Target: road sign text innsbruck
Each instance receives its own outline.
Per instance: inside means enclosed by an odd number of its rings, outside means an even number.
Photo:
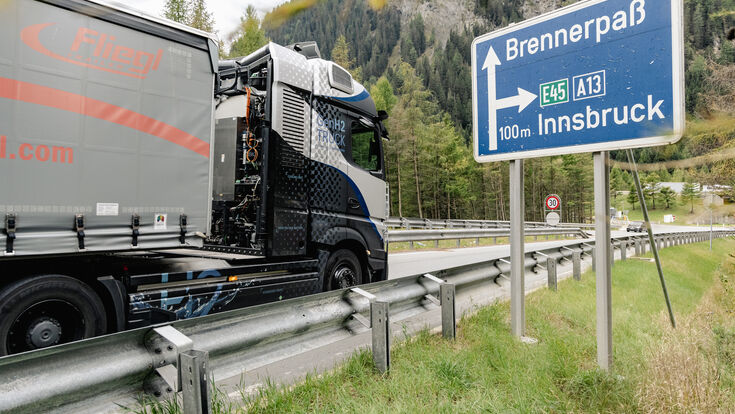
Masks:
[[[684,106],[682,0],[587,0],[476,38],[472,44],[474,152],[477,161],[484,162],[658,145],[677,141],[683,132],[685,117]]]

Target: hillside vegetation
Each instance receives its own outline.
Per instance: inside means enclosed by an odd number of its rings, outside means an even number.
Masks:
[[[483,0],[454,2],[405,0],[388,1],[385,7],[375,11],[363,0],[324,0],[266,33],[273,40],[282,44],[316,39],[325,58],[334,58],[332,50],[342,36],[350,62],[339,62],[358,74],[373,92],[379,107],[390,111],[389,129],[392,141],[387,146],[388,175],[391,189],[391,213],[395,215],[441,218],[469,218],[508,219],[508,163],[476,164],[471,155],[471,111],[470,46],[473,38],[480,34],[552,9],[555,1]],[[735,50],[727,35],[735,20],[735,0],[687,0],[685,4],[686,74],[686,105],[691,127],[679,144],[636,151],[637,162],[648,163],[696,158],[694,163],[672,167],[661,165],[643,175],[646,181],[689,181],[706,183],[735,184],[735,165],[731,159],[707,159],[708,154],[731,147],[735,133],[733,118],[735,93]],[[592,162],[589,153],[534,159],[526,162],[526,215],[528,220],[543,220],[542,200],[549,193],[559,194],[563,202],[562,218],[566,221],[584,221],[592,218]],[[614,171],[613,193],[630,190],[633,178],[624,170]],[[659,189],[653,188],[648,205],[660,208]],[[612,159],[626,161],[625,153],[614,153]]]
[[[261,21],[252,6],[244,11],[239,29],[230,34],[220,34],[229,40],[229,48],[221,43],[221,55],[235,57],[250,53],[270,40],[283,44],[315,39],[324,57],[338,62],[368,87],[379,108],[391,114],[388,124],[391,140],[386,146],[387,172],[391,193],[391,214],[434,218],[509,219],[507,163],[478,164],[473,160],[471,148],[471,103],[470,48],[473,37],[574,2],[545,0],[458,0],[449,2],[438,0],[293,0],[278,7]],[[651,209],[691,203],[691,194],[681,198],[662,193],[658,181],[684,181],[735,186],[735,40],[735,0],[684,0],[687,132],[679,144],[635,150]],[[526,220],[543,220],[542,200],[551,192],[562,198],[562,220],[571,222],[590,221],[592,216],[592,161],[589,153],[535,159],[526,161]],[[167,0],[164,16],[208,31],[214,24],[203,0]],[[625,153],[613,150],[611,156],[616,162],[611,174],[611,197],[630,191],[633,183]],[[735,198],[732,190],[725,197]]]

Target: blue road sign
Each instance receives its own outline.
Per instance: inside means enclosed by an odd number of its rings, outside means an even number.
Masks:
[[[472,43],[474,156],[478,162],[509,160],[570,153],[601,151],[675,143],[685,129],[684,90],[682,0],[587,0],[478,37]]]

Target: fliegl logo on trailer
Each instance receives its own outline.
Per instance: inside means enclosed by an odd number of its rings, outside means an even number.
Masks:
[[[158,69],[163,52],[162,48],[152,52],[130,48],[119,42],[116,36],[84,27],[79,27],[73,36],[69,36],[68,48],[60,49],[45,45],[42,40],[42,34],[53,32],[44,30],[55,25],[55,23],[41,23],[25,27],[21,32],[21,39],[28,46],[34,50],[57,60],[93,69],[139,79],[145,79],[147,74]],[[63,30],[60,36],[64,36]]]
[[[684,127],[684,88],[682,0],[586,0],[476,38],[472,45],[473,113],[474,157],[479,162],[509,160],[571,153],[603,151],[674,143],[681,137]]]

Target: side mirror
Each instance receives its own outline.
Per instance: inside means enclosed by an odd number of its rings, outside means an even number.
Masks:
[[[378,118],[380,121],[384,121],[384,120],[388,119],[388,115],[386,111],[384,110],[379,110],[378,113]]]

